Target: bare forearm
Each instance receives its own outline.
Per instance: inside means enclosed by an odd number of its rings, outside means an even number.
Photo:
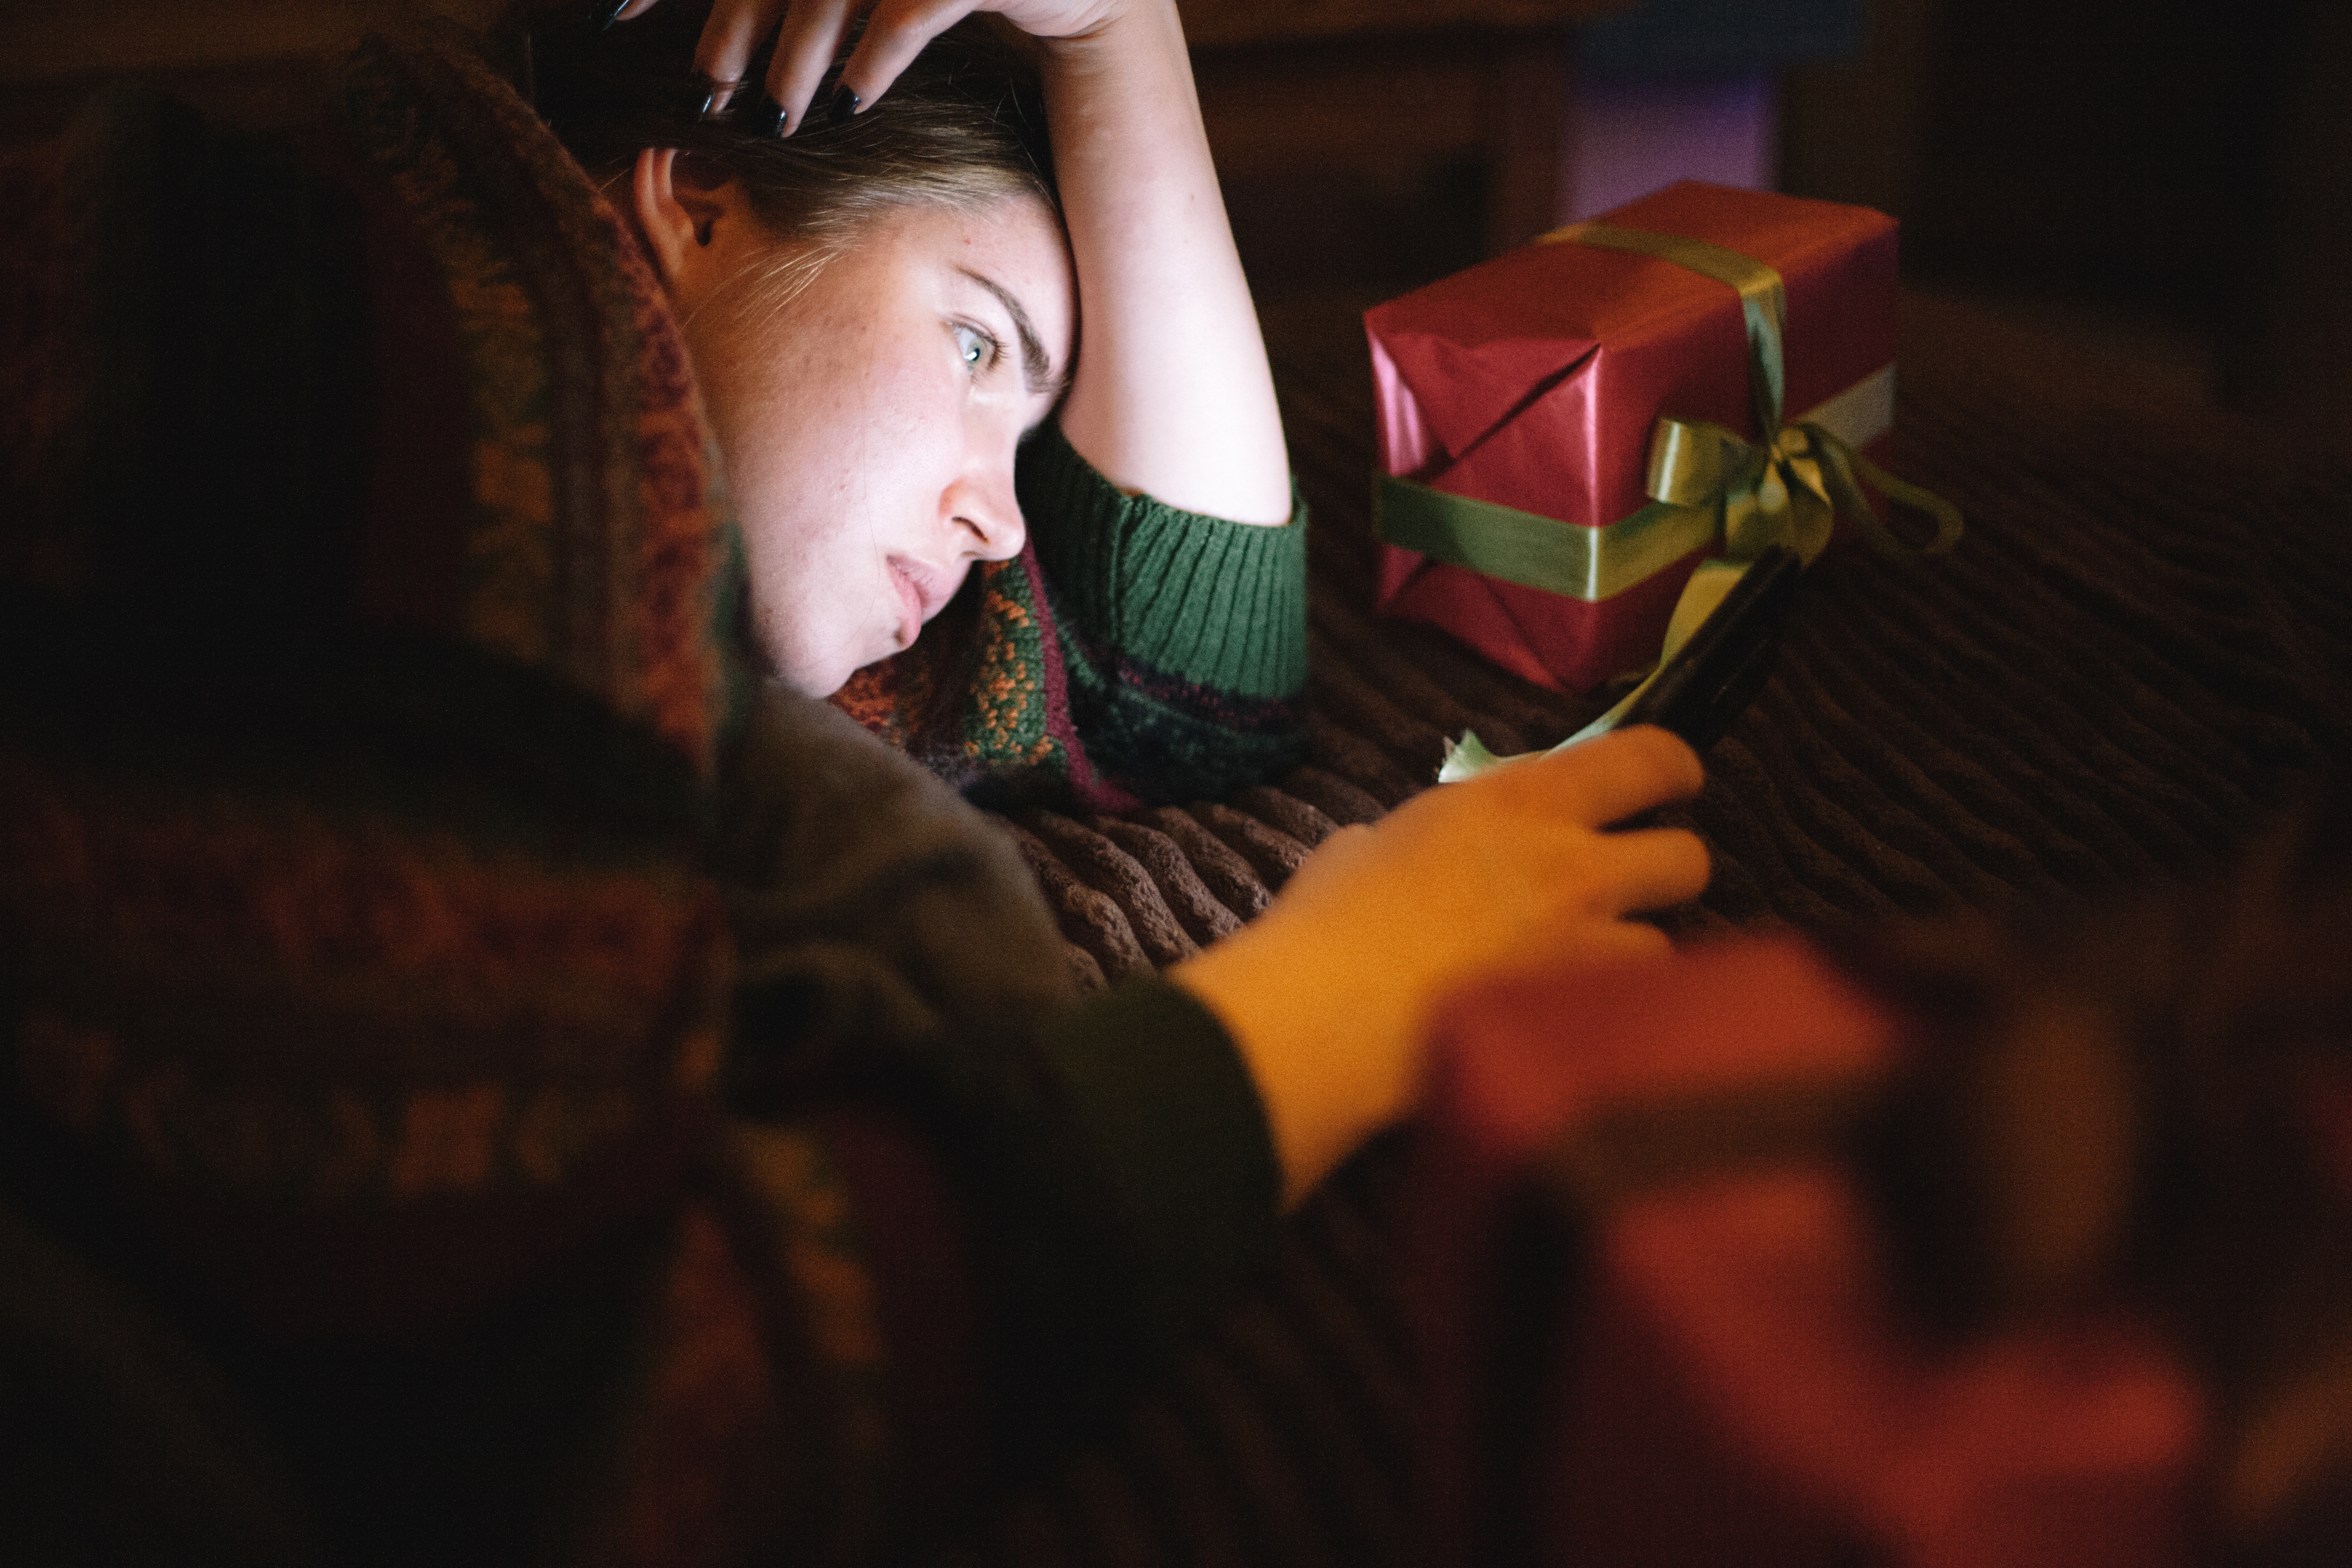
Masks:
[[[1045,88],[1057,172],[1079,279],[1082,343],[1061,423],[1074,447],[1116,484],[1185,509],[1255,523],[1283,523],[1291,511],[1288,468],[1268,365],[1210,157],[1179,23],[1167,0],[1143,0],[1087,36],[1045,40]]]

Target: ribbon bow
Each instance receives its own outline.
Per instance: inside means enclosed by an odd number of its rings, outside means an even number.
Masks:
[[[1646,486],[1652,504],[1601,533],[1631,540],[1688,541],[1684,550],[1720,538],[1724,551],[1695,570],[1670,619],[1658,664],[1669,661],[1766,548],[1786,544],[1809,565],[1828,542],[1841,517],[1882,553],[1903,559],[1947,552],[1958,541],[1963,517],[1947,500],[1888,475],[1821,423],[1783,424],[1785,290],[1777,270],[1739,252],[1685,237],[1586,223],[1543,235],[1535,243],[1574,243],[1656,256],[1734,287],[1741,298],[1748,346],[1750,390],[1761,441],[1752,442],[1721,424],[1661,416],[1654,430]],[[1933,529],[1924,542],[1909,543],[1886,526],[1867,504],[1857,474],[1885,494],[1892,503],[1926,516]],[[1440,781],[1462,778],[1502,762],[1468,734],[1449,750]],[[1610,729],[1647,685],[1646,681],[1562,745],[1570,745]],[[1386,525],[1406,482],[1389,480],[1382,531],[1392,542],[1421,548]],[[1408,531],[1415,523],[1409,498],[1401,517]],[[1431,552],[1476,567],[1458,555]]]
[[[1962,517],[1948,501],[1887,475],[1822,423],[1783,425],[1785,291],[1778,271],[1737,251],[1683,237],[1591,223],[1544,235],[1537,243],[1571,242],[1657,256],[1735,287],[1741,297],[1749,352],[1749,385],[1762,442],[1753,444],[1723,425],[1661,415],[1654,430],[1646,488],[1654,504],[1714,509],[1712,532],[1724,541],[1723,559],[1744,564],[1773,544],[1788,545],[1810,564],[1829,540],[1837,518],[1845,518],[1874,547],[1895,558],[1947,552],[1961,535]],[[1860,489],[1857,470],[1895,503],[1927,515],[1934,526],[1930,538],[1915,547],[1880,521]]]

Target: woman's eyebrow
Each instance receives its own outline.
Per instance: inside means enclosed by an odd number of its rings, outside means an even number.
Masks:
[[[1013,294],[992,279],[968,268],[958,267],[962,274],[988,291],[1004,307],[1013,322],[1020,344],[1025,383],[1032,393],[1058,400],[1066,384],[1066,376],[1056,378],[1052,375],[1049,357],[1023,307]]]

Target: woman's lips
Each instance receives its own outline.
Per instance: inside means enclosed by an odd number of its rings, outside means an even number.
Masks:
[[[899,629],[900,649],[912,645],[923,624],[938,614],[952,596],[962,577],[961,570],[950,573],[915,558],[892,554],[887,560],[892,581],[898,593],[904,612]]]

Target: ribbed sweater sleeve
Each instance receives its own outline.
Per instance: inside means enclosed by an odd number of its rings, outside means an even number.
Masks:
[[[1070,632],[1102,656],[1143,664],[1160,674],[1245,697],[1293,698],[1303,689],[1307,672],[1304,507],[1295,497],[1292,520],[1278,528],[1248,525],[1172,507],[1147,496],[1123,494],[1073,449],[1056,424],[1049,422],[1023,450],[1017,476],[1024,516],[1032,520],[1041,560],[1070,621]]]
[[[1051,423],[1024,448],[1017,474],[1021,503],[1051,590],[1074,719],[1096,766],[1112,779],[1139,781],[1151,799],[1221,793],[1275,773],[1293,760],[1303,727],[1307,662],[1305,507],[1297,502],[1286,526],[1261,528],[1178,509],[1146,496],[1123,494],[1073,449]]]
[[[887,1111],[818,1113],[809,1124],[828,1147],[820,1164],[837,1172],[856,1251],[814,1279],[854,1269],[871,1282],[871,1308],[892,1393],[888,1419],[904,1503],[929,1521],[951,1517],[992,1469],[999,1482],[1033,1473],[1240,1297],[1271,1256],[1281,1186],[1268,1126],[1252,1081],[1222,1026],[1185,991],[1157,979],[1132,983],[1061,1011],[1032,1043],[1036,1075],[997,1076],[971,1056],[933,1078],[947,1098],[910,1121]],[[785,1230],[817,1231],[805,1218]]]
[[[1041,1046],[1083,1148],[1100,1175],[1122,1237],[1139,1341],[1149,1354],[1163,1352],[1234,1296],[1268,1256],[1281,1184],[1267,1121],[1254,1082],[1221,1024],[1181,988],[1155,978],[1119,987],[1064,1013],[1046,1031]]]

